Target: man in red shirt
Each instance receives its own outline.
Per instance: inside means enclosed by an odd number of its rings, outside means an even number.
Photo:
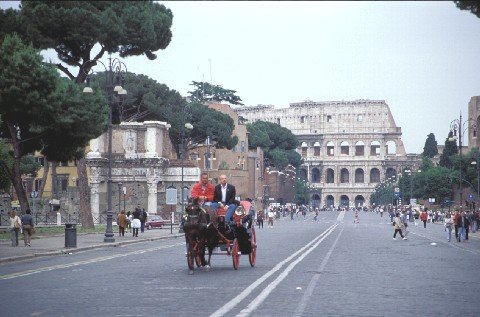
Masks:
[[[208,174],[204,172],[204,173],[201,174],[201,178],[199,182],[194,185],[191,192],[191,198],[196,199],[197,199],[198,204],[210,206],[213,201],[214,193],[214,189],[215,189],[213,184],[209,182],[208,178]]]

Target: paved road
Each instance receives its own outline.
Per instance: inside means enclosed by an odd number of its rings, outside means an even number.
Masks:
[[[231,257],[214,255],[212,271],[196,270],[194,275],[188,275],[183,239],[167,239],[110,248],[101,248],[70,254],[0,264],[0,297],[16,299],[14,306],[5,300],[0,302],[0,315],[5,316],[256,316],[443,316],[451,315],[480,316],[480,274],[480,241],[477,234],[466,243],[445,242],[442,225],[430,225],[426,228],[412,226],[408,241],[392,241],[393,227],[378,215],[361,213],[359,224],[353,224],[353,214],[320,213],[319,222],[313,222],[311,217],[276,221],[273,229],[265,228],[258,231],[258,251],[257,264],[253,269],[248,263],[248,257],[241,256],[239,270],[233,271]]]

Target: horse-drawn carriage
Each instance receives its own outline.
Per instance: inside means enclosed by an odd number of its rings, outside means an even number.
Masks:
[[[256,259],[256,235],[252,217],[245,209],[244,204],[239,203],[233,215],[234,224],[225,223],[224,210],[220,207],[217,212],[208,207],[203,207],[195,203],[189,203],[186,208],[186,218],[184,221],[184,229],[187,248],[186,256],[190,274],[193,274],[195,264],[199,267],[205,267],[208,271],[210,268],[211,255],[222,255],[231,256],[234,269],[238,269],[241,255],[248,255],[250,265],[254,267]],[[209,258],[204,258],[207,253]]]

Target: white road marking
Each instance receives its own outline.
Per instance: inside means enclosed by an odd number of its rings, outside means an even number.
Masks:
[[[6,280],[30,275],[39,273],[44,272],[67,268],[76,266],[89,264],[98,262],[105,261],[117,258],[149,252],[156,251],[173,247],[180,245],[184,245],[184,243],[177,243],[177,244],[158,247],[130,252],[126,253],[97,258],[65,264],[51,266],[35,269],[14,273],[0,276],[0,280]]]
[[[248,316],[256,309],[261,305],[270,294],[288,275],[293,268],[300,262],[310,253],[325,239],[331,234],[338,225],[337,223],[333,228],[330,229],[328,233],[327,233],[305,252],[299,257],[294,261],[288,265],[286,269],[272,282],[268,285],[264,289],[249,305],[238,314],[235,316],[239,317],[243,317]]]
[[[343,221],[345,215],[345,211],[343,209],[338,216],[337,219],[338,222]]]
[[[438,243],[442,243],[458,249],[478,255],[480,255],[480,252],[479,252],[475,250],[468,250],[470,249],[463,248],[455,244],[457,242],[454,242],[455,238],[455,237],[453,234],[452,241],[452,242],[441,241],[437,239],[431,238],[421,234],[414,232],[410,232],[413,234],[427,239]]]
[[[315,274],[311,280],[298,306],[294,316],[302,316],[304,312],[307,303],[310,299],[312,295],[318,281],[320,277],[320,274]],[[344,227],[343,226],[336,239],[330,248],[317,271],[319,272],[323,272],[326,265],[333,251],[336,246],[343,231]]]
[[[279,263],[272,269],[254,282],[238,295],[227,303],[227,304],[221,307],[216,311],[209,316],[211,317],[218,317],[223,316],[226,314],[236,306],[243,300],[248,296],[262,283],[273,274],[278,271],[287,263],[292,259],[309,247],[328,233],[338,225],[334,224],[328,228],[322,233],[316,237],[310,242],[287,258]]]

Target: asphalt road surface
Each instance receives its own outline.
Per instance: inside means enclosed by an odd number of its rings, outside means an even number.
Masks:
[[[240,268],[234,271],[231,257],[224,255],[213,255],[211,271],[196,269],[194,275],[188,275],[184,239],[170,239],[141,243],[115,248],[104,248],[60,256],[46,257],[0,265],[0,316],[294,316],[480,316],[480,241],[475,234],[465,243],[447,242],[444,236],[443,225],[429,223],[427,227],[411,225],[407,240],[392,240],[393,228],[387,220],[374,213],[360,213],[360,223],[354,224],[353,213],[325,212],[320,214],[317,223],[310,214],[305,220],[300,216],[292,220],[288,217],[275,221],[274,228],[257,229],[258,250],[256,267],[250,267],[247,256],[240,256]]]

